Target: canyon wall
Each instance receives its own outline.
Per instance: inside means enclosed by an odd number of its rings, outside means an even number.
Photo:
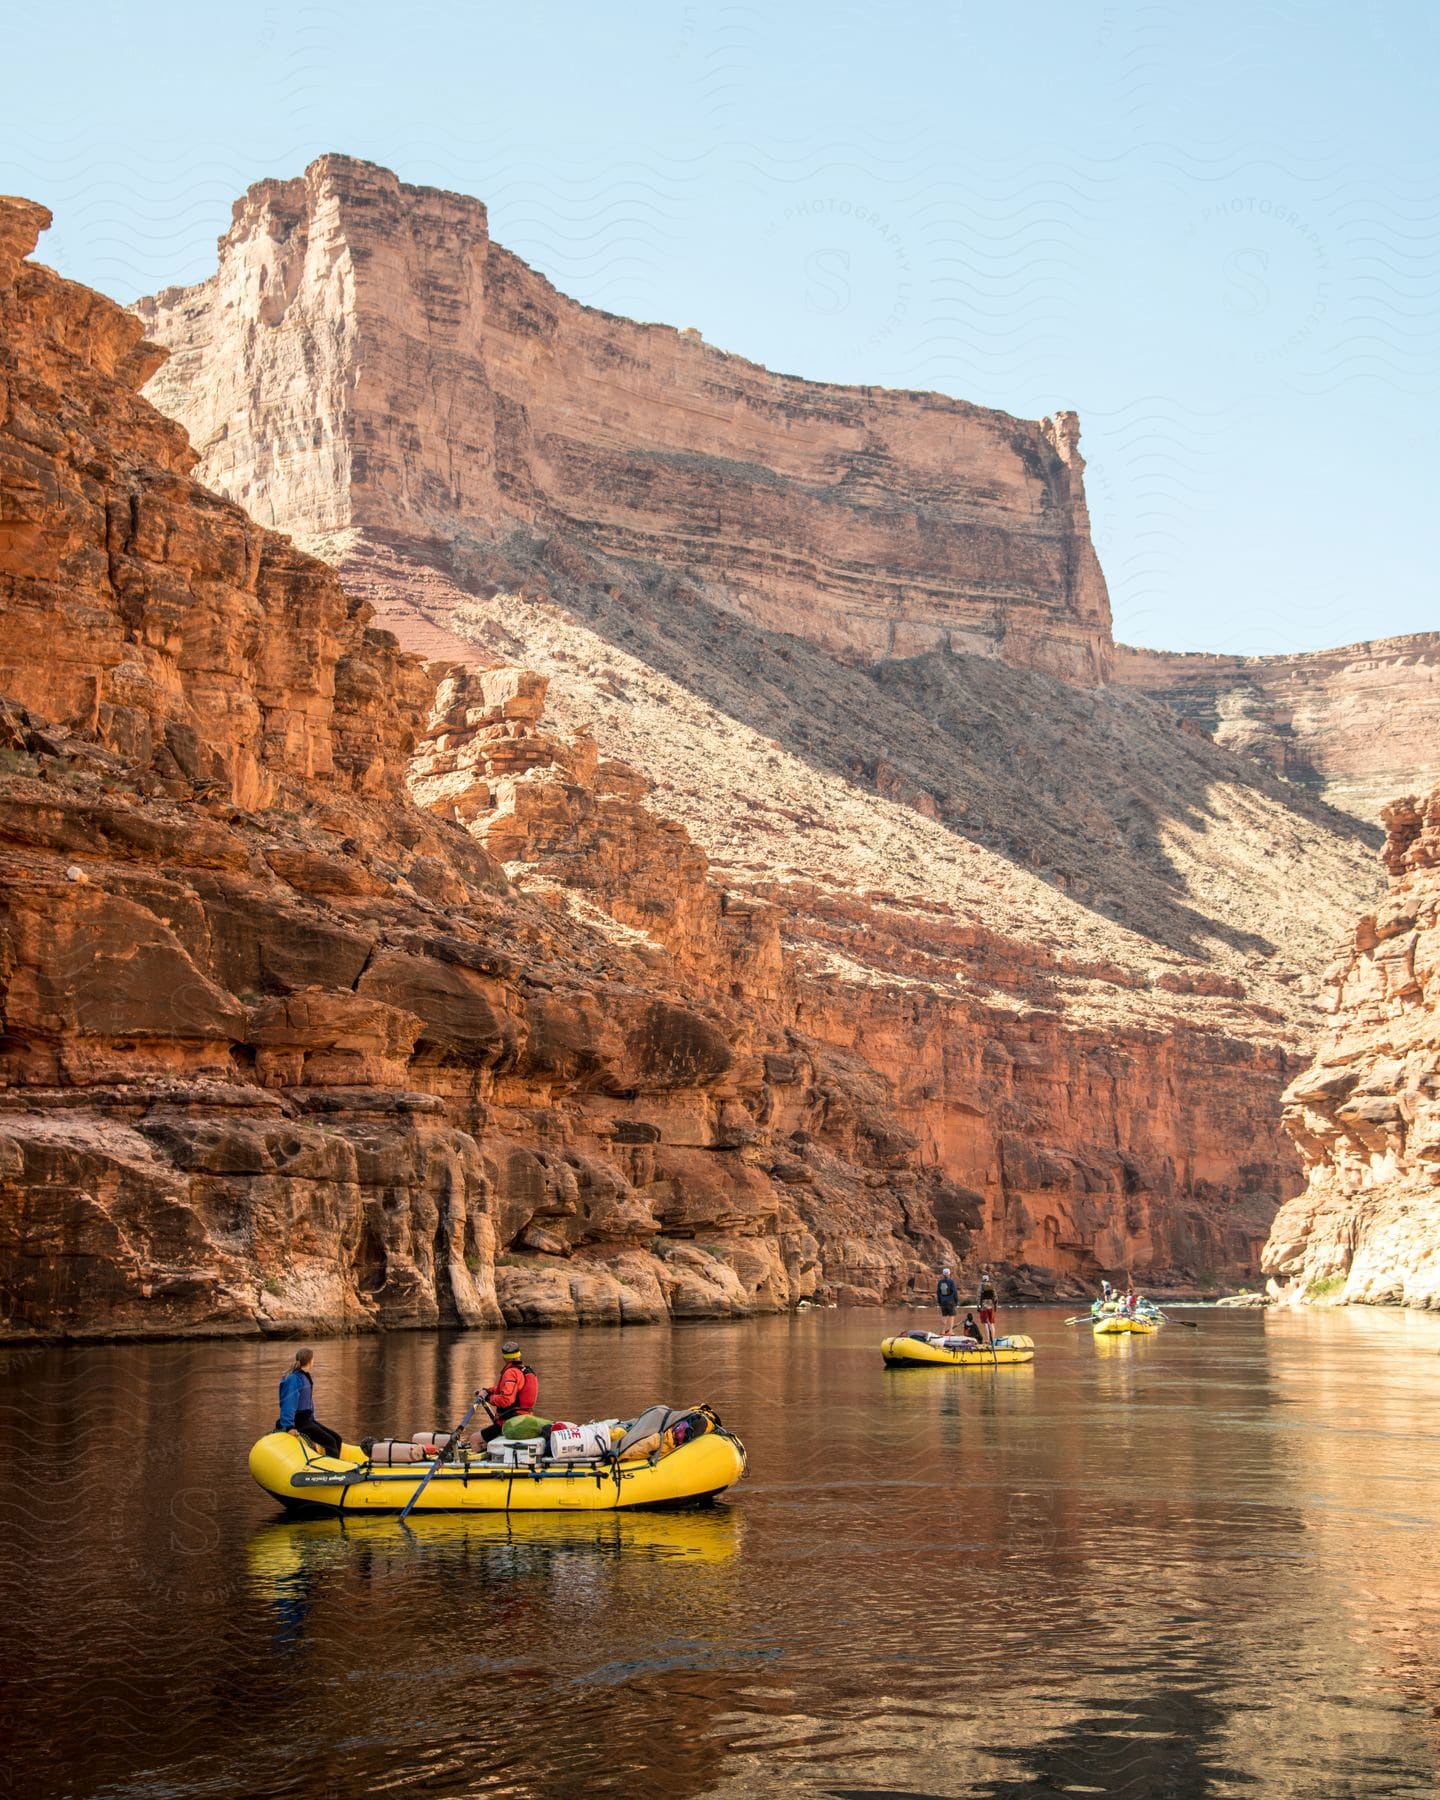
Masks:
[[[1170,653],[1116,646],[1111,670],[1114,681],[1159,698],[1225,745],[1322,794],[1329,803],[1369,822],[1393,795],[1415,788],[1424,792],[1440,778],[1440,633],[1422,633],[1289,656],[1243,657]]]
[[[823,1299],[872,1303],[928,1289],[936,1263],[1004,1254],[1017,1293],[1129,1263],[1163,1274],[1245,1263],[1289,1169],[1289,1153],[1255,1098],[1281,1078],[1269,1009],[1199,971],[1093,968],[1073,905],[1074,955],[990,933],[940,900],[816,891],[798,927],[780,898],[719,881],[685,827],[656,809],[650,778],[599,752],[593,735],[546,724],[544,676],[491,658],[424,668],[327,569],[192,480],[186,437],[135,391],[157,362],[134,316],[24,260],[49,215],[27,202],[0,202],[0,1229],[0,1334],[21,1338],[712,1317]],[[1120,1002],[1081,1030],[1056,999],[1067,982]],[[939,832],[939,820],[896,798],[896,819]],[[1001,861],[983,854],[974,879],[990,886]]]
[[[578,305],[489,238],[485,207],[464,196],[402,185],[387,170],[328,155],[297,180],[260,182],[239,202],[213,279],[138,303],[147,331],[174,352],[148,390],[159,407],[184,422],[201,455],[203,477],[266,524],[311,538],[356,526],[447,546],[458,537],[508,544],[512,559],[556,536],[619,561],[682,574],[712,605],[863,661],[945,647],[986,654],[1088,683],[1104,679],[1110,648],[1108,597],[1089,534],[1075,416],[1028,422],[938,395],[822,385],[775,374],[670,327],[639,324]]]
[[[1440,794],[1440,787],[1423,800],[1411,797],[1386,806],[1388,892],[1378,908],[1362,917],[1345,954],[1330,975],[1335,1025],[1314,1062],[1288,1090],[1286,1122],[1307,1165],[1306,1189],[1280,1209],[1264,1254],[1265,1266],[1291,1297],[1440,1307]]]
[[[1090,544],[1074,415],[1028,424],[937,396],[825,387],[774,375],[666,328],[634,325],[575,305],[489,240],[483,207],[329,156],[296,181],[261,183],[238,203],[212,279],[138,304],[139,317],[174,353],[146,391],[193,434],[202,478],[323,554],[403,645],[453,664],[524,664],[550,679],[536,764],[512,776],[436,765],[416,790],[489,846],[517,891],[594,910],[663,952],[709,1004],[769,1018],[872,1086],[864,1110],[952,1188],[944,1207],[969,1257],[1003,1260],[1018,1288],[1118,1275],[1253,1277],[1269,1217],[1299,1181],[1298,1156],[1279,1128],[1280,1099],[1317,1026],[1317,972],[1376,882],[1362,829],[1133,690],[1105,682],[1112,654],[1103,584]],[[712,903],[678,905],[647,865],[675,870],[676,840],[625,853],[605,845],[620,785],[649,789],[640,805],[680,826],[730,921],[765,922],[784,980],[714,959]],[[569,848],[526,810],[544,802],[577,835]],[[587,743],[605,774],[577,809]]]
[[[968,1243],[962,1205],[938,1169],[922,1165],[874,1070],[786,1028],[777,1006],[787,982],[773,925],[760,909],[728,909],[682,830],[646,811],[643,782],[580,745],[537,751],[537,679],[524,670],[467,671],[440,684],[318,563],[191,480],[185,435],[134,391],[157,361],[132,315],[24,259],[49,216],[39,206],[0,202],[0,654],[0,1331],[6,1338],[660,1317],[781,1307],[805,1296],[877,1300]],[[521,893],[482,839],[521,856],[553,806],[590,829],[561,829],[556,875]],[[484,743],[483,799],[456,762],[460,740]],[[619,853],[626,891],[614,918],[591,898],[612,882]],[[685,954],[664,950],[668,907]],[[704,961],[706,990],[685,974]]]

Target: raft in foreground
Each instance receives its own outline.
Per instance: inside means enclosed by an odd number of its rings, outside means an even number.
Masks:
[[[1017,1335],[997,1339],[994,1348],[978,1344],[965,1345],[956,1340],[941,1340],[929,1334],[909,1333],[888,1337],[882,1341],[881,1350],[885,1363],[891,1367],[906,1366],[991,1367],[1032,1362],[1034,1357],[1033,1340],[1027,1336]]]
[[[654,1461],[569,1463],[541,1461],[532,1466],[508,1466],[473,1457],[466,1463],[442,1463],[416,1501],[415,1512],[611,1510],[692,1505],[709,1501],[738,1481],[747,1468],[744,1447],[731,1433],[719,1428],[687,1442]],[[341,1513],[400,1512],[432,1468],[428,1463],[389,1468],[370,1465],[360,1448],[344,1444],[340,1458],[308,1454],[306,1445],[289,1433],[273,1432],[258,1440],[249,1454],[249,1470],[259,1485],[286,1508]]]

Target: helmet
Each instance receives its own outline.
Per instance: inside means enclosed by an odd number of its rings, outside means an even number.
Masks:
[[[507,1359],[518,1359],[521,1355],[521,1349],[518,1343],[508,1339],[501,1345],[501,1355]]]

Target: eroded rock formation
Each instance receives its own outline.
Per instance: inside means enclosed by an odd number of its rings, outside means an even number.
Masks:
[[[204,478],[323,553],[406,646],[457,665],[422,757],[415,793],[497,854],[521,892],[623,930],[638,955],[663,957],[692,994],[803,1039],[801,1080],[845,1145],[872,1143],[951,1184],[939,1210],[977,1255],[1028,1267],[1027,1279],[1251,1273],[1273,1208],[1300,1180],[1278,1103],[1317,1026],[1317,972],[1374,882],[1363,831],[1142,695],[1110,683],[1108,611],[1089,539],[1074,415],[1028,424],[940,397],[821,387],[775,376],[679,334],[578,308],[489,240],[482,206],[331,157],[295,181],[262,183],[239,203],[212,280],[140,303],[141,318],[175,353],[147,390],[196,437]],[[495,715],[496,697],[468,687],[465,662],[520,664],[549,677],[549,721]],[[846,1073],[847,1091],[815,1069],[816,1054]]]
[[[1291,1297],[1440,1307],[1440,788],[1423,800],[1410,797],[1385,807],[1388,894],[1377,909],[1361,918],[1348,951],[1330,975],[1336,1026],[1313,1062],[1287,1093],[1287,1123],[1307,1166],[1306,1190],[1281,1208],[1265,1251],[1265,1267],[1284,1282]]]
[[[786,1021],[788,1049],[765,1057],[772,1078],[797,1080],[819,1111],[796,1111],[794,1095],[767,1101],[763,1123],[784,1126],[795,1153],[776,1166],[781,1182],[803,1190],[818,1180],[810,1152],[818,1118],[853,1160],[911,1158],[949,1178],[927,1196],[944,1236],[1033,1274],[1132,1266],[1161,1271],[1253,1267],[1288,1159],[1273,1116],[1273,1096],[1291,1066],[1285,1051],[1182,1026],[1166,1013],[1175,993],[1257,1023],[1239,987],[1212,976],[1131,976],[1163,1023],[1147,1031],[1140,1006],[1124,1028],[1080,1027],[1076,1018],[1033,999],[1064,966],[1041,945],[1027,951],[952,920],[945,909],[812,896],[802,920],[783,885],[774,900],[719,889],[689,834],[645,804],[652,784],[627,765],[598,760],[593,739],[557,740],[543,722],[544,679],[513,669],[474,671],[444,667],[434,716],[414,761],[410,787],[418,802],[468,828],[524,891],[616,920],[717,1000],[741,994],[753,1015]],[[1251,1165],[1237,1172],[1230,1144],[1247,1144]],[[674,1136],[676,1121],[654,1115],[664,1141]],[[916,1177],[903,1167],[889,1181],[904,1191]],[[736,1111],[727,1122],[744,1134],[755,1124]],[[855,1192],[854,1220],[863,1221],[868,1195]],[[953,977],[956,960],[965,965],[971,991]]]
[[[1246,657],[1169,653],[1116,646],[1111,678],[1160,699],[1228,747],[1252,758],[1369,823],[1393,794],[1415,788],[1425,791],[1440,777],[1440,634],[1422,633],[1290,656]]]

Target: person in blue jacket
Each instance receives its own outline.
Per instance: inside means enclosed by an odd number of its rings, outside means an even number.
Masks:
[[[309,1371],[315,1353],[308,1346],[296,1350],[292,1365],[282,1378],[279,1385],[280,1414],[275,1430],[309,1438],[327,1455],[339,1456],[342,1446],[341,1435],[316,1420],[313,1408],[313,1381]]]

